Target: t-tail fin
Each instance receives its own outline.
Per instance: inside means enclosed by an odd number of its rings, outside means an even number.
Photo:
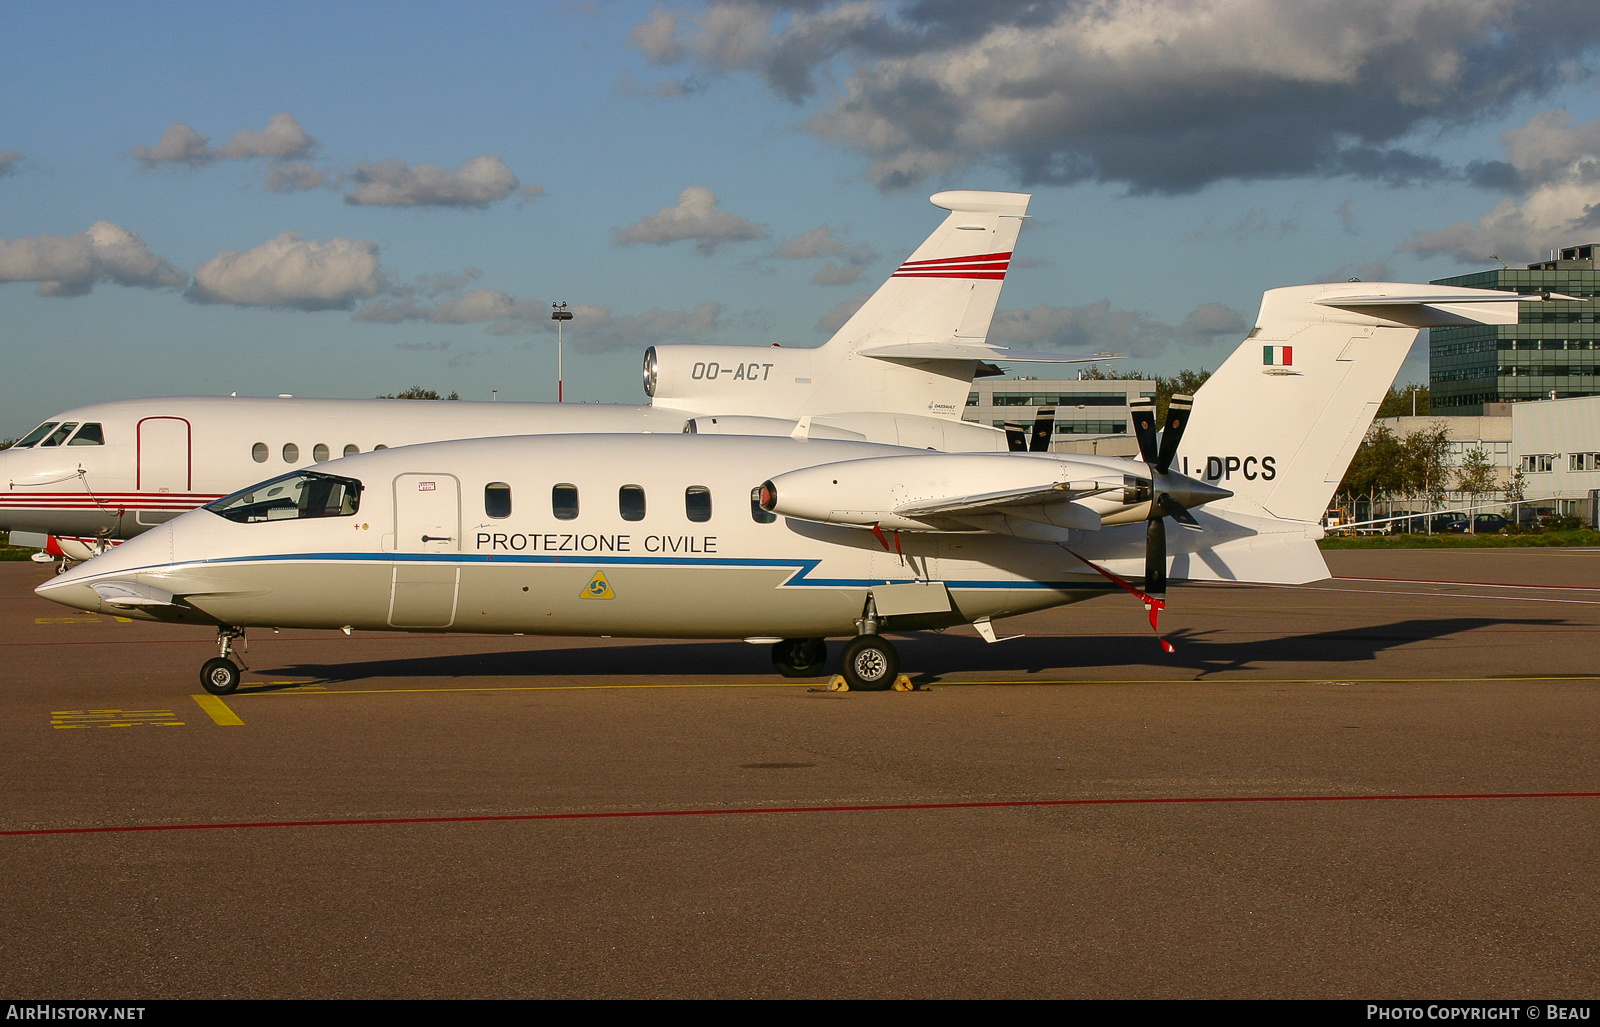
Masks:
[[[930,202],[951,212],[943,222],[829,340],[824,349],[858,350],[867,346],[986,339],[1031,195],[956,189],[933,195]]]
[[[1208,504],[1206,512],[1315,523],[1319,521],[1420,328],[1518,322],[1518,301],[1538,298],[1484,290],[1412,284],[1359,282],[1282,288],[1266,291],[1255,327],[1247,338],[1198,391],[1175,469],[1233,491],[1233,497]]]

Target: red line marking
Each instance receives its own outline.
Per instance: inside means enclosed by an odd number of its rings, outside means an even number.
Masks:
[[[1012,255],[1012,251],[926,259],[913,261],[908,261],[902,266],[907,267],[924,266],[954,262],[981,261],[992,261],[1009,260]]]
[[[1537,793],[1502,793],[1179,797],[1111,798],[827,806],[764,807],[717,809],[627,811],[404,818],[386,818],[172,825],[145,825],[0,831],[0,836],[10,837],[79,834],[274,828],[469,823],[776,814],[916,811],[1084,806],[1326,802],[1580,798],[1600,798],[1600,792],[1541,792]]]
[[[1561,590],[1600,591],[1600,586],[1570,586],[1468,581],[1444,579],[1400,579],[1385,577],[1371,577],[1339,576],[1332,580],[1365,581],[1424,584],[1465,585],[1473,586],[1517,588],[1540,590]]]

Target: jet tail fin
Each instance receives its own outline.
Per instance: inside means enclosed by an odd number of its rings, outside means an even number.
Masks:
[[[1319,521],[1420,328],[1452,325],[1517,323],[1517,302],[1538,299],[1504,292],[1400,283],[1345,283],[1281,288],[1266,292],[1253,332],[1196,393],[1192,416],[1180,446],[1178,470],[1235,493],[1207,507],[1213,514],[1227,511],[1301,522]]]

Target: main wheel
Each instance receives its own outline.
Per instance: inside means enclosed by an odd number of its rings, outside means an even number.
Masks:
[[[200,675],[201,686],[209,693],[220,696],[231,694],[237,690],[240,680],[240,671],[232,661],[221,657],[208,660],[203,664]]]
[[[801,639],[786,639],[774,644],[772,648],[772,659],[779,673],[787,677],[811,677],[825,673],[827,656],[825,640],[821,638],[805,638]]]
[[[891,643],[877,635],[863,635],[855,638],[845,647],[841,659],[841,673],[852,690],[867,691],[883,691],[891,687],[898,674],[898,657]]]

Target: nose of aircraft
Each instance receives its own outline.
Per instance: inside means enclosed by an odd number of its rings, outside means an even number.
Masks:
[[[171,562],[172,542],[172,525],[168,524],[150,531],[73,567],[36,587],[35,592],[41,597],[66,606],[93,612],[111,612],[113,608],[105,606],[95,585],[123,578],[130,580],[140,571],[157,570]]]

